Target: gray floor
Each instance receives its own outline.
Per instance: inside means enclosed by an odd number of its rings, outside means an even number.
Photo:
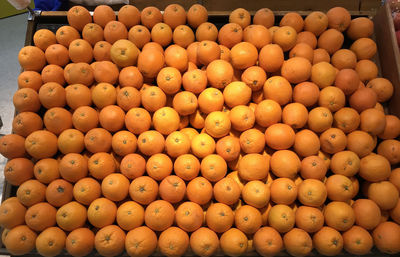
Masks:
[[[27,13],[5,18],[0,20],[0,115],[3,122],[3,126],[0,131],[1,134],[6,134],[11,132],[11,124],[14,113],[14,108],[12,104],[12,97],[17,88],[17,77],[20,72],[20,68],[17,57],[19,51],[24,45],[27,22]]]
[[[17,57],[20,49],[24,46],[27,23],[27,13],[7,18],[0,19],[0,115],[4,126],[0,130],[0,134],[7,134],[11,133],[11,125],[14,114],[14,107],[12,103],[12,97],[18,86],[17,83],[17,77],[20,72],[20,68]],[[3,168],[6,162],[6,159],[0,155],[0,200],[2,191],[4,178],[3,173]]]

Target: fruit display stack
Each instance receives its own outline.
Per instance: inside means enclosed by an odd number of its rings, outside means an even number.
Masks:
[[[243,8],[233,10],[222,25],[209,22],[207,9],[197,3],[186,10],[178,4],[170,4],[162,12],[153,5],[140,10],[131,5],[123,6],[117,14],[107,5],[96,6],[92,16],[83,6],[74,6],[67,13],[68,24],[54,31],[39,29],[33,35],[33,45],[23,47],[18,54],[18,60],[23,70],[18,77],[18,87],[12,99],[16,112],[12,125],[12,133],[0,138],[0,153],[8,159],[4,172],[5,180],[16,189],[0,206],[0,224],[3,228],[2,241],[10,255],[37,253],[43,256],[55,256],[62,253],[74,256],[85,256],[96,252],[103,256],[148,256],[155,254],[166,256],[260,255],[269,256],[286,254],[293,256],[353,254],[360,255],[375,253],[400,254],[400,171],[397,167],[400,161],[400,119],[388,113],[385,107],[395,89],[390,80],[380,77],[376,63],[377,46],[372,37],[374,33],[374,22],[366,17],[351,17],[349,10],[336,6],[326,12],[314,11],[304,16],[292,11],[278,17],[269,8],[262,8],[253,15]]]

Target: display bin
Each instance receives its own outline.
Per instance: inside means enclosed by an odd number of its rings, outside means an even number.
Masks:
[[[378,50],[374,60],[377,64],[379,69],[379,76],[389,79],[392,83],[394,87],[394,94],[390,101],[384,107],[387,113],[396,115],[400,118],[400,74],[400,57],[392,17],[392,13],[388,3],[380,7],[380,1],[364,0],[322,0],[316,1],[312,0],[294,1],[284,0],[280,1],[266,0],[262,1],[256,0],[247,0],[245,8],[249,10],[252,15],[259,9],[266,7],[274,11],[275,15],[275,23],[279,24],[280,19],[287,13],[294,10],[304,17],[311,12],[316,10],[325,11],[335,6],[343,6],[349,10],[353,18],[360,17],[369,17],[373,19],[375,25],[375,31],[372,37],[377,43]],[[147,6],[155,6],[162,10],[170,3],[179,3],[187,10],[192,4],[199,3],[204,5],[209,11],[209,21],[215,24],[219,28],[224,24],[228,23],[228,17],[230,12],[236,8],[243,7],[243,0],[217,1],[205,0],[201,1],[191,0],[187,1],[183,0],[172,1],[164,0],[157,1],[141,0],[131,0],[130,4],[137,6],[140,10]],[[33,36],[35,32],[40,29],[48,29],[54,32],[60,27],[68,24],[65,11],[46,11],[40,12],[36,11],[34,15],[30,15],[28,21],[25,41],[25,45],[33,45]],[[2,202],[8,198],[16,195],[17,187],[13,186],[5,181],[2,196]],[[392,256],[380,252],[374,248],[370,254],[363,256]],[[7,255],[9,254],[0,239],[0,254]],[[253,251],[245,254],[242,256],[257,256],[257,252]],[[338,256],[352,256],[343,250]],[[276,256],[290,256],[287,252],[283,251]],[[310,256],[321,256],[314,249]],[[40,256],[36,251],[25,256]],[[185,256],[195,256],[189,249]],[[70,256],[64,249],[61,256]],[[216,256],[224,256],[224,254],[219,250]],[[155,252],[152,256],[162,256],[159,252]],[[91,254],[95,256],[100,256],[96,251]],[[125,252],[123,255],[128,256]]]

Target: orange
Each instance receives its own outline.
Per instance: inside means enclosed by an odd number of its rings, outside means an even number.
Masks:
[[[146,110],[150,112],[154,112],[161,108],[165,106],[167,100],[166,95],[159,87],[153,86],[149,86],[149,87],[141,89],[141,99],[142,105]]]
[[[196,40],[200,42],[204,40],[216,41],[218,36],[218,30],[216,26],[212,23],[208,22],[204,22],[199,25],[196,30]]]
[[[308,121],[307,123],[310,130],[314,131],[312,132],[320,133],[325,131],[331,127],[333,122],[333,117],[331,112],[328,108],[324,107],[316,107],[309,112]]]
[[[36,251],[43,256],[55,256],[61,253],[61,252],[65,246],[66,235],[64,231],[57,227],[49,227],[40,233],[36,239]]]
[[[272,182],[270,186],[271,196],[271,201],[272,201],[277,204],[282,204],[289,205],[293,203],[296,200],[297,196],[297,188],[295,184],[291,179],[285,178],[277,178]]]
[[[101,189],[100,185],[95,179],[91,178],[83,178],[78,181],[75,184],[73,188],[73,195],[76,200],[80,203],[85,205],[89,205],[96,199],[100,197],[101,193]]]
[[[176,27],[173,32],[173,42],[178,45],[184,48],[187,48],[190,44],[194,42],[195,38],[195,36],[191,28],[185,25],[180,25]]]
[[[184,198],[186,190],[186,186],[184,181],[177,176],[172,175],[164,178],[161,182],[159,186],[159,193],[161,198],[171,203],[175,203],[179,202]]]
[[[84,27],[86,24],[91,22],[92,18],[89,12],[85,7],[81,6],[74,6],[68,10],[67,15],[68,22],[71,26],[80,31],[82,31]]]
[[[270,227],[262,227],[254,234],[253,239],[253,244],[256,251],[261,255],[275,255],[279,253],[283,247],[283,241],[281,236],[280,235],[274,228]]]
[[[391,254],[395,254],[400,252],[399,246],[395,243],[398,238],[398,233],[400,229],[399,225],[393,222],[383,222],[373,231],[372,236],[374,240],[375,246],[382,252]]]
[[[297,38],[297,34],[296,30],[292,27],[288,26],[282,26],[275,32],[273,38],[273,42],[274,44],[278,44],[282,49],[285,52],[289,50],[295,46]]]
[[[253,154],[248,154],[243,156],[243,158],[239,160],[238,167],[239,174],[241,178],[248,181],[255,180],[261,180],[266,178],[268,174],[269,170],[269,162],[268,157],[265,156],[260,154],[252,153]]]
[[[137,63],[138,56],[140,52],[136,45],[130,41],[124,38],[116,40],[112,45],[112,46],[110,50],[110,56],[112,61],[119,67],[126,67],[134,65],[138,64]]]
[[[136,7],[132,5],[124,5],[119,9],[118,16],[118,20],[125,25],[128,29],[140,23],[140,12],[137,7]]]
[[[93,69],[89,64],[85,63],[81,62],[83,63],[70,63],[65,66],[64,71],[64,75],[65,79],[68,84],[83,84],[88,86],[92,85],[92,84],[94,80]]]
[[[357,60],[370,59],[376,54],[377,50],[377,46],[375,42],[371,39],[369,38],[360,38],[353,42],[349,49],[355,53],[357,57]]]
[[[217,111],[221,111],[223,107],[224,101],[224,97],[221,91],[218,89],[210,87],[210,88],[205,89],[203,92],[202,91],[198,97],[198,108],[202,113],[207,114]]]
[[[73,187],[70,183],[65,180],[61,179],[56,179],[49,184],[46,189],[46,200],[52,205],[56,207],[59,207],[71,201],[73,196],[72,191],[73,191]]]
[[[68,111],[66,109],[58,107],[55,107],[50,109],[44,114],[43,118],[44,124],[47,130],[57,135],[61,134],[61,133],[67,129],[72,128],[72,114]]]
[[[65,84],[64,71],[60,66],[54,64],[50,64],[46,66],[42,69],[41,75],[43,83],[54,82],[61,84],[59,85],[63,85]]]
[[[94,178],[101,179],[105,178],[107,176],[112,173],[116,170],[116,166],[115,162],[113,158],[110,154],[103,152],[97,152],[90,157],[88,161],[88,168],[89,172]]]
[[[217,250],[219,245],[219,241],[218,237],[215,232],[207,228],[203,227],[202,227],[197,230],[191,234],[190,239],[190,246],[192,251],[196,254],[200,256],[212,256]]]
[[[195,94],[199,94],[204,90],[206,89],[207,85],[207,77],[205,72],[199,69],[194,69],[189,71],[188,71],[183,74],[182,79],[183,88],[187,91],[189,91]]]
[[[170,227],[164,231],[160,234],[158,243],[158,247],[161,253],[165,256],[171,257],[174,256],[182,256],[186,251],[189,246],[189,237],[187,233],[181,229],[176,227]]]
[[[92,252],[92,251],[94,247],[94,240],[95,236],[94,234],[90,229],[86,228],[79,228],[70,232],[66,238],[65,247],[68,253],[74,256],[85,256]]]
[[[214,186],[213,191],[214,198],[219,202],[222,203],[229,205],[233,205],[234,204],[239,200],[241,192],[240,188],[238,184],[235,180],[231,178],[225,177],[217,182]]]
[[[336,255],[340,253],[342,251],[343,247],[343,239],[341,234],[336,230],[330,227],[326,226],[323,226],[318,232],[313,235],[313,244],[318,253],[325,255]]]
[[[298,187],[298,200],[304,205],[314,207],[318,207],[322,205],[325,201],[327,196],[327,191],[325,185],[320,180],[312,179],[305,179]]]
[[[158,194],[158,185],[156,181],[149,177],[145,176],[140,176],[142,177],[135,178],[132,182],[129,188],[129,194],[132,199],[133,200],[139,203],[144,205],[153,202],[156,198]]]
[[[96,110],[88,106],[83,106],[79,107],[73,112],[72,119],[73,126],[77,129],[82,132],[86,132],[96,127],[97,127],[98,121],[98,114]]]
[[[369,232],[361,227],[357,226],[353,226],[353,227],[344,233],[343,232],[344,249],[348,252],[354,254],[365,254],[369,252],[373,246],[373,239]]]
[[[35,242],[37,235],[34,231],[31,230],[28,226],[24,225],[20,225],[8,231],[6,237],[2,240],[7,249],[8,252],[15,255],[20,255],[27,254],[32,251],[35,247]]]
[[[168,135],[166,139],[165,144],[165,149],[169,156],[173,157],[177,157],[188,153],[190,149],[190,141],[188,137],[183,133],[179,131],[175,131]]]
[[[19,112],[27,112],[25,111],[33,112],[37,112],[40,108],[41,100],[40,102],[40,97],[36,91],[30,88],[23,88],[16,91],[13,96],[13,102],[15,109]]]
[[[309,14],[304,20],[304,29],[305,31],[309,31],[318,36],[324,31],[325,31],[328,26],[328,18],[326,14],[322,12],[318,11],[314,11]]]
[[[85,177],[86,177],[88,171],[87,162],[86,158],[79,154],[75,153],[67,153],[61,160],[59,164],[59,169],[61,177],[66,180],[72,182],[76,182],[81,179]]]
[[[287,104],[287,103],[291,101],[292,97],[292,88],[288,80],[285,78],[281,76],[275,76],[271,77],[265,82],[263,90],[264,90],[264,96],[266,99],[270,99],[275,101],[282,106]]]
[[[127,231],[129,231],[138,227],[142,225],[144,221],[144,208],[140,205],[137,203],[133,201],[127,201],[118,207],[117,212],[116,220],[118,224],[118,226]]]
[[[265,70],[267,72],[275,72],[279,70],[282,65],[284,61],[284,57],[282,48],[277,44],[267,44],[260,50],[259,57],[259,66]]]
[[[145,222],[147,226],[151,229],[155,231],[163,231],[170,227],[173,224],[175,213],[173,206],[168,202],[163,200],[158,200],[150,203],[145,210]]]
[[[339,231],[345,231],[352,227],[353,223],[354,225],[355,217],[354,212],[350,205],[346,203],[337,201],[333,201],[326,205],[324,209],[325,223],[329,226]]]
[[[18,55],[18,59],[19,63],[21,66],[25,71],[35,71],[40,72],[45,65],[46,63],[45,55],[43,51],[39,48],[35,46],[25,46],[19,51]]]
[[[335,29],[332,28],[325,31],[319,36],[318,41],[318,48],[322,48],[326,50],[331,55],[341,48],[344,40],[344,38],[343,34],[339,31]]]
[[[146,164],[146,170],[148,175],[154,179],[158,181],[160,181],[171,174],[173,168],[173,164],[170,158],[166,155],[162,153],[152,155],[147,161]]]
[[[153,155],[157,153],[161,153],[164,149],[165,144],[165,140],[163,136],[160,132],[154,130],[150,130],[144,132],[139,135],[138,140],[138,149],[144,154],[149,156]]]
[[[122,129],[124,125],[125,115],[124,111],[119,106],[113,105],[109,105],[101,109],[101,110],[99,114],[99,121],[101,126],[111,132],[115,132],[120,130]]]
[[[333,54],[331,59],[332,65],[340,70],[343,69],[354,69],[356,65],[357,61],[357,58],[353,51],[352,51],[348,49],[340,49]]]
[[[339,129],[335,128],[330,128],[322,133],[320,136],[320,140],[321,150],[327,153],[332,154],[342,151],[346,148],[347,142],[347,138],[343,131]]]
[[[135,134],[139,134],[143,132],[148,130],[150,127],[151,121],[151,117],[149,113],[144,109],[140,108],[132,108],[126,113],[125,120],[125,125],[129,131]]]
[[[116,202],[125,199],[128,194],[129,186],[129,181],[124,175],[117,173],[113,173],[108,175],[102,180],[101,186],[102,192],[102,193],[106,198]]]
[[[85,147],[89,152],[94,153],[103,152],[107,152],[111,149],[112,141],[112,137],[110,133],[106,130],[102,128],[93,128],[87,132],[84,138]]]
[[[219,88],[223,88],[228,85],[232,81],[233,77],[233,69],[231,64],[226,61],[222,60],[215,60],[208,64],[206,71],[207,77],[207,78],[210,84],[214,87]]]
[[[267,28],[261,25],[251,25],[245,28],[244,27],[243,35],[243,39],[245,42],[249,42],[254,45],[257,49],[260,49],[271,42],[271,39],[270,34]]]
[[[329,9],[327,13],[326,14],[328,18],[329,26],[329,28],[332,28],[337,29],[342,32],[346,30],[350,24],[351,20],[351,17],[349,11],[342,7],[335,7],[330,9]]]
[[[162,69],[161,69],[157,76],[157,85],[167,94],[171,95],[176,93],[180,90],[182,79],[182,78],[181,74],[177,68],[171,67],[166,67]]]
[[[229,22],[239,24],[243,29],[249,25],[250,25],[251,21],[251,17],[249,12],[246,10],[242,8],[237,8],[230,13],[229,18]]]
[[[246,251],[248,247],[248,240],[246,236],[243,232],[238,229],[234,228],[232,228],[222,234],[220,240],[220,246],[225,255],[232,256],[239,256],[246,252]]]
[[[116,207],[115,203],[105,198],[98,198],[92,202],[89,206],[87,212],[88,220],[91,224],[97,228],[102,228],[107,226],[113,223],[115,219],[117,211],[117,207]]]
[[[199,43],[199,44],[197,48],[197,58],[200,64],[207,65],[211,63],[211,62],[220,58],[221,52],[219,45],[216,42],[208,40],[204,40]]]
[[[25,218],[25,214],[27,210],[18,200],[16,197],[11,197],[6,200],[0,205],[0,209],[1,213],[0,218],[0,222],[1,226],[7,229],[11,229],[19,225],[20,225],[24,224]]]
[[[207,134],[205,133],[201,133],[195,136],[194,136],[191,142],[191,148],[192,152],[196,157],[203,158],[210,154],[212,154],[215,150],[215,142],[213,138]]]
[[[216,148],[216,150],[217,154],[221,156],[224,160],[229,162],[233,161],[239,157],[240,151],[240,143],[238,138],[233,136],[226,136],[217,141]]]
[[[272,125],[266,129],[265,134],[265,139],[268,146],[276,150],[281,150],[290,148],[294,143],[295,139],[295,134],[292,128],[288,125],[280,123],[277,123]]]
[[[3,150],[6,151],[12,151],[17,150],[17,149],[13,149],[11,142],[12,141],[16,140],[15,143],[17,143],[17,141],[23,141],[16,139],[17,135],[21,136],[26,137],[33,132],[37,130],[41,130],[43,127],[43,122],[41,117],[35,113],[33,112],[21,112],[15,116],[12,125],[12,129],[15,134],[14,134],[8,138],[7,140],[3,140],[9,142],[4,144],[3,145]],[[24,149],[22,146],[22,148],[18,147],[18,152],[19,150],[21,153]],[[10,149],[6,150],[8,144],[9,143]],[[12,139],[12,140],[8,140],[8,139]]]
[[[64,46],[60,44],[51,44],[45,51],[45,56],[48,63],[51,64],[57,65],[63,67],[69,63],[69,58],[68,49]]]
[[[66,47],[69,47],[69,45],[73,40],[81,38],[79,33],[74,27],[70,26],[61,26],[56,32],[56,38],[58,43]],[[83,24],[82,29],[84,26]]]
[[[105,41],[98,41],[93,47],[93,55],[95,60],[98,61],[111,61],[110,52],[112,45],[109,43]]]
[[[90,89],[86,86],[81,84],[72,84],[74,85],[70,85],[65,88],[66,98],[66,102],[69,107],[74,110],[81,106],[90,106],[92,103],[91,93]]]
[[[11,159],[25,156],[25,138],[17,134],[10,134],[3,136],[0,140],[0,153],[5,157],[8,159]]]
[[[196,177],[189,182],[187,186],[186,193],[189,200],[198,204],[202,205],[207,203],[211,200],[213,192],[213,189],[211,183],[206,179],[202,177]]]
[[[222,233],[230,229],[232,226],[234,222],[234,214],[232,210],[229,206],[222,203],[212,203],[208,208],[206,212],[206,223],[208,227],[212,230],[217,233]]]
[[[307,31],[303,31],[303,32],[298,33],[297,37],[296,44],[304,43],[309,45],[312,49],[315,49],[317,46],[317,37],[311,32]],[[330,58],[328,53],[325,54],[327,55],[329,59]],[[325,49],[324,51],[326,51]]]
[[[235,211],[235,224],[238,229],[247,234],[253,234],[260,228],[262,224],[261,213],[255,208],[249,205],[244,205]]]
[[[85,207],[77,202],[73,201],[71,202],[66,204],[59,208],[57,211],[56,217],[57,225],[64,230],[69,231],[71,231],[83,226],[85,224],[87,216],[87,212]]]
[[[258,54],[257,49],[255,46],[250,43],[246,42],[242,42],[237,44],[231,48],[231,60],[232,66],[236,69],[245,69],[255,64],[258,58]]]
[[[218,35],[218,41],[220,44],[225,46],[230,49],[231,48],[236,44],[242,41],[243,35],[243,30],[241,26],[239,24],[235,23],[227,23],[220,28]]]
[[[292,230],[285,234],[283,238],[286,251],[293,256],[305,256],[309,254],[312,250],[313,249],[313,245],[312,240],[309,234],[305,231],[301,229],[295,228],[292,229]]]
[[[34,91],[38,91],[42,85],[43,83],[41,78],[40,73],[39,73],[35,71],[24,71],[20,73],[18,77],[18,87],[21,88],[30,88],[36,90]]]
[[[328,52],[324,49],[322,48],[317,48],[319,49],[314,49],[314,55],[312,64],[314,65],[315,64],[321,62],[330,62],[330,56]],[[339,52],[340,50],[336,51]]]
[[[324,217],[322,211],[321,211],[317,208],[305,206],[299,206],[297,209],[295,214],[296,226],[305,231],[309,233],[313,233],[316,232],[322,228],[324,224]]]
[[[46,186],[36,180],[28,180],[21,184],[18,188],[16,195],[19,201],[19,202],[28,207],[40,202],[44,202],[45,196]]]
[[[72,62],[77,63],[83,62],[84,63],[89,63],[92,61],[93,57],[93,51],[92,47],[86,40],[80,39],[76,39],[70,43],[68,50],[69,52],[69,56]]]
[[[53,226],[56,225],[56,214],[57,210],[47,202],[41,202],[29,207],[25,215],[25,221],[28,226],[32,229],[36,231],[41,231],[45,230],[45,229]]]
[[[116,90],[113,85],[109,84],[109,83],[104,82],[102,83],[98,83],[92,90],[92,100],[93,102],[96,106],[97,107],[101,109],[109,105],[112,105],[116,103],[117,94]]]
[[[228,107],[234,107],[238,105],[245,105],[250,101],[251,97],[251,88],[247,86],[244,82],[236,81],[230,83],[225,87],[223,92],[225,103]]]
[[[229,132],[231,127],[231,123],[229,118],[227,115],[222,112],[215,111],[208,114],[205,120],[205,129],[207,133],[215,138],[220,138],[227,135]]]
[[[106,5],[99,5],[94,9],[93,16],[93,21],[98,24],[104,28],[108,22],[117,20],[116,19],[116,16],[112,8]]]
[[[36,163],[34,167],[34,175],[36,179],[42,183],[47,184],[60,177],[58,166],[58,161],[54,159],[46,158],[48,159],[43,159],[37,162]]]
[[[33,177],[33,170],[34,166],[33,162],[29,159],[25,158],[16,158],[9,160],[6,164],[4,168],[4,175],[6,180],[12,185],[13,185],[17,186],[30,179]]]
[[[257,106],[255,110],[255,117],[257,124],[263,127],[267,127],[273,124],[278,123],[281,119],[282,110],[280,106],[276,101],[268,99],[269,100],[264,100],[260,102]]]
[[[96,65],[93,70],[94,70],[94,77],[97,82],[103,82],[113,84],[115,84],[118,79],[119,72],[117,66],[113,63],[109,61],[99,61],[101,62],[96,62]]]
[[[155,250],[157,246],[157,236],[152,230],[145,226],[143,226],[134,229],[128,232],[126,236],[125,243],[125,248],[129,256],[148,256],[152,254]]]
[[[41,87],[39,91],[39,98],[41,103],[45,108],[49,109],[55,107],[61,107],[65,106],[66,102],[66,92],[64,88],[59,84],[55,82],[48,82]]]
[[[82,31],[82,38],[89,42],[93,47],[97,42],[104,40],[103,32],[103,28],[99,25],[94,23],[89,23],[85,25]]]
[[[97,232],[95,236],[94,245],[98,253],[104,256],[114,256],[122,254],[125,248],[125,244],[124,244],[126,236],[124,231],[119,227],[115,225],[109,225],[102,228]]]
[[[26,138],[25,143],[25,148],[28,153],[33,157],[38,159],[42,159],[54,156],[56,154],[57,150],[57,136],[52,133],[48,131],[43,130],[39,130],[32,133]]]
[[[179,227],[187,232],[192,232],[200,228],[203,222],[204,218],[203,210],[199,204],[192,202],[185,202],[181,204],[180,204],[176,211],[176,222]]]
[[[144,26],[140,25],[136,25],[132,27],[131,27],[128,33],[128,40],[135,44],[137,48],[142,49],[144,45],[148,43],[150,41],[151,37],[151,35],[149,29]]]
[[[295,222],[295,214],[293,210],[288,206],[287,205],[277,204],[272,207],[269,212],[268,217],[268,224],[273,228],[277,230],[278,232],[283,233],[290,231],[294,226]]]

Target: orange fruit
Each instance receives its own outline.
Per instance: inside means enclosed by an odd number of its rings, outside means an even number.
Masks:
[[[205,23],[202,23],[197,27],[195,36],[197,41],[202,42],[200,41],[207,40],[212,41],[216,41],[218,36],[218,30],[216,26],[212,23],[208,22],[203,22]]]
[[[329,9],[327,13],[326,14],[328,18],[329,28],[333,28],[338,30],[342,32],[346,30],[350,24],[351,20],[351,17],[349,11],[342,7],[334,7],[330,9]]]
[[[236,44],[242,41],[243,35],[243,30],[241,26],[239,24],[235,23],[227,23],[220,28],[218,35],[218,41],[220,44],[225,46],[230,49],[231,48]]]
[[[8,182],[12,185],[13,185],[17,186],[30,179],[33,177],[33,172],[34,166],[33,162],[29,159],[25,158],[15,158],[10,160],[6,163],[6,164],[4,168],[4,176],[7,182]]]
[[[11,197],[6,200],[0,205],[0,209],[1,213],[0,218],[0,222],[1,226],[7,229],[11,229],[19,225],[20,225],[24,224],[25,220],[25,214],[27,210],[19,201],[16,197]]]
[[[324,31],[325,31],[328,26],[328,18],[326,14],[322,12],[318,11],[314,11],[309,14],[304,20],[304,29],[305,31],[309,31],[318,36]]]
[[[69,45],[73,40],[81,38],[79,33],[78,30],[71,26],[61,26],[56,32],[56,39],[58,43],[66,47],[69,47]],[[82,29],[84,26],[85,25],[82,25]]]
[[[85,224],[87,217],[87,212],[85,207],[77,202],[73,201],[72,201],[60,207],[57,211],[56,217],[57,225],[64,230],[69,231],[71,231],[83,226]]]
[[[71,26],[80,31],[82,31],[84,27],[86,24],[91,22],[92,18],[89,12],[85,7],[81,6],[74,6],[68,10],[67,15],[68,22]]]
[[[145,176],[141,176],[134,179],[131,184],[129,188],[129,194],[132,199],[133,200],[139,203],[144,205],[153,202],[156,198],[158,194],[158,185],[156,181],[149,177]]]
[[[232,226],[234,222],[234,214],[232,210],[229,206],[222,203],[212,203],[208,208],[206,212],[206,223],[208,227],[212,230],[217,233],[222,233],[230,229]]]
[[[61,253],[63,249],[65,246],[66,234],[63,230],[58,227],[49,227],[43,231],[37,236],[36,241],[36,248],[37,252],[43,256],[55,256]]]
[[[281,150],[290,148],[294,143],[295,139],[295,134],[292,128],[288,125],[280,123],[277,123],[272,125],[266,129],[265,134],[265,139],[268,146],[276,150]]]
[[[250,25],[251,21],[251,17],[249,12],[245,9],[241,8],[237,8],[230,13],[229,18],[229,22],[231,23],[235,23],[241,26],[243,29],[249,25]]]
[[[119,21],[125,25],[128,29],[140,23],[140,12],[137,7],[136,7],[132,5],[125,5],[121,7],[118,12],[118,21]]]
[[[25,138],[17,134],[10,134],[3,136],[0,140],[0,153],[5,157],[8,159],[11,159],[25,156]]]
[[[324,224],[324,217],[322,211],[321,211],[317,208],[305,206],[299,206],[297,209],[295,214],[296,226],[305,231],[309,233],[313,233],[316,232],[322,228]]]
[[[232,256],[239,256],[246,252],[246,251],[248,247],[248,241],[247,237],[243,232],[236,228],[232,228],[222,234],[220,240],[220,246],[225,255]]]
[[[152,254],[156,250],[157,246],[157,236],[152,230],[145,226],[144,226],[133,229],[126,234],[125,243],[125,248],[129,256],[148,256]]]
[[[325,255],[336,255],[340,253],[342,251],[343,247],[343,238],[341,234],[336,230],[330,227],[326,226],[324,226],[317,232],[313,235],[313,244],[318,253]]]
[[[124,231],[119,227],[115,225],[109,225],[102,228],[97,232],[95,236],[94,245],[98,253],[104,256],[114,256],[122,254],[125,248],[125,238],[126,236]]]
[[[275,229],[271,227],[262,227],[254,234],[253,239],[253,244],[256,251],[261,255],[275,255],[280,252],[283,247],[283,242],[282,238],[278,232]]]
[[[272,40],[274,44],[278,44],[282,49],[284,52],[288,51],[295,46],[297,38],[297,33],[295,29],[293,27],[289,26],[282,26],[274,33],[273,40]]]
[[[187,21],[190,26],[195,29],[196,28],[203,23],[207,21],[208,17],[208,13],[206,8],[203,5],[199,4],[193,4],[189,9],[187,13]]]
[[[295,222],[295,214],[294,212],[289,206],[285,205],[277,204],[272,207],[269,212],[268,217],[268,224],[273,228],[277,230],[278,232],[283,233],[290,231],[294,226]]]
[[[93,250],[94,246],[94,242],[95,236],[93,232],[90,229],[86,228],[79,228],[74,230],[69,233],[66,239],[65,246],[67,252],[73,256],[84,256],[89,254]]]
[[[45,55],[43,51],[38,47],[34,46],[25,46],[19,51],[18,55],[18,59],[19,63],[24,70],[27,71],[35,71],[40,72],[45,65],[46,63]]]
[[[23,88],[16,91],[13,96],[13,102],[15,109],[19,112],[37,112],[40,108],[41,100],[40,102],[40,97],[36,91],[30,88]]]
[[[137,203],[133,201],[127,201],[118,207],[117,212],[116,220],[118,224],[118,226],[127,231],[129,231],[138,227],[142,225],[144,220],[144,208],[140,205]]]

